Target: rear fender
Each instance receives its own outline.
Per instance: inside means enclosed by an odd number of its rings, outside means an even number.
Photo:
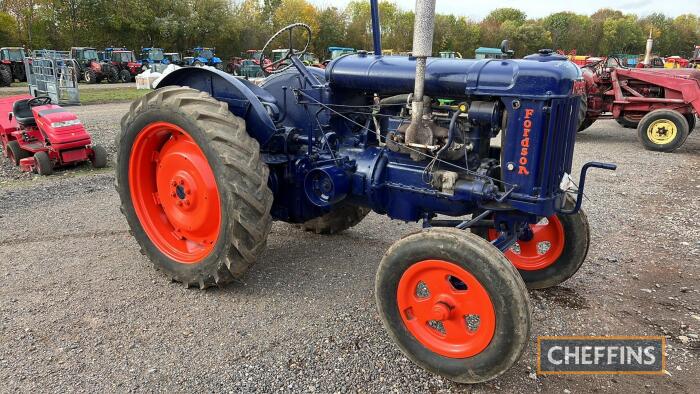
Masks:
[[[275,125],[266,108],[258,97],[265,97],[266,91],[252,84],[247,84],[223,71],[196,67],[187,67],[168,73],[158,85],[158,89],[168,85],[185,86],[208,93],[219,101],[226,102],[231,113],[245,120],[248,133],[259,142],[261,146],[265,145],[276,131]]]

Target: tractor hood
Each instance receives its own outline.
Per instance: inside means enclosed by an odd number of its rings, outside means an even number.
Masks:
[[[425,94],[434,97],[458,97],[468,95],[489,95],[538,98],[570,97],[574,88],[574,83],[581,80],[582,76],[580,69],[573,63],[567,60],[538,61],[539,58],[531,60],[499,60],[493,59],[477,60],[429,58],[427,62],[425,81]],[[416,66],[416,58],[401,56],[377,56],[365,54],[358,54],[340,57],[332,61],[326,69],[326,79],[332,87],[370,92],[377,91],[388,94],[399,94],[413,91]]]
[[[686,68],[666,69],[657,68],[659,69],[649,68],[641,68],[639,69],[633,69],[635,72],[650,73],[679,77],[693,79],[700,81],[700,69]]]

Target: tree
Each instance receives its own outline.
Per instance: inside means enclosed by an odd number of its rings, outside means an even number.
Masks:
[[[608,55],[616,53],[638,53],[643,51],[645,40],[645,36],[638,23],[635,16],[629,15],[619,18],[610,18],[605,20],[603,24],[603,38],[601,44],[601,54]]]

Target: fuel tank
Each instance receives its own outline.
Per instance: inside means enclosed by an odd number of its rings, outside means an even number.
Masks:
[[[574,83],[581,78],[581,71],[573,62],[540,55],[536,55],[527,59],[513,60],[487,59],[479,60],[428,58],[425,85],[425,94],[435,97],[461,97],[473,95],[518,97],[523,98],[542,99],[571,96]],[[384,94],[395,94],[412,92],[415,81],[416,58],[402,56],[379,56],[367,54],[358,54],[340,57],[331,62],[326,69],[326,79],[334,91],[350,90]]]

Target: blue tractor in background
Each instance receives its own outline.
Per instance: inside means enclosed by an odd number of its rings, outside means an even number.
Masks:
[[[402,237],[388,249],[379,263],[374,290],[379,314],[390,336],[411,360],[426,369],[458,382],[474,383],[493,379],[517,362],[530,340],[530,312],[527,288],[547,288],[563,282],[576,273],[586,258],[591,231],[581,206],[587,171],[591,168],[615,169],[615,165],[591,162],[582,166],[577,188],[570,177],[585,85],[579,67],[546,49],[521,60],[465,60],[432,57],[435,0],[417,0],[412,56],[382,56],[377,0],[371,0],[374,54],[364,52],[337,57],[324,69],[305,66],[302,60],[312,37],[306,24],[292,24],[273,35],[263,49],[262,70],[269,75],[260,86],[218,70],[188,67],[168,74],[156,89],[134,102],[120,124],[116,173],[121,209],[144,255],[173,280],[201,288],[221,286],[240,278],[264,251],[273,220],[297,224],[300,228],[322,234],[336,234],[357,224],[371,211],[403,222],[421,222],[423,230]],[[291,47],[295,32],[307,38],[299,49],[289,48],[285,57],[267,64],[263,59],[278,39]]]
[[[214,67],[220,70],[224,70],[224,65],[221,59],[215,55],[215,48],[196,47],[191,50],[191,56],[185,57],[185,61],[187,65],[194,66],[201,66],[206,65]]]
[[[165,65],[169,64],[169,60],[164,56],[164,52],[163,48],[149,47],[141,48],[139,59],[142,65],[142,69],[145,70],[151,68],[155,71],[162,71],[161,69],[165,67]],[[164,66],[157,66],[162,65]]]

